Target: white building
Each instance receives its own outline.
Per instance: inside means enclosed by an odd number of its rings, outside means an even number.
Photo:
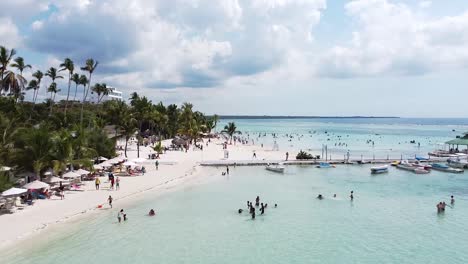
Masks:
[[[101,101],[102,102],[112,100],[123,100],[122,92],[117,90],[115,87],[108,87],[109,91],[108,95],[104,95]],[[97,103],[98,101],[98,96],[96,93],[92,93],[91,96],[91,102]]]

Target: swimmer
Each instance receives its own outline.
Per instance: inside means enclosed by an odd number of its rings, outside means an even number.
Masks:
[[[335,194],[332,196],[335,198],[338,196]]]
[[[243,211],[243,209],[238,209],[238,213],[241,214]]]
[[[352,190],[350,196],[351,202],[354,198],[353,191]]]
[[[125,214],[123,214],[123,220],[126,221],[127,219],[127,215]]]
[[[320,193],[317,197],[317,199],[322,200],[323,198],[323,197]]]
[[[148,214],[150,216],[155,216],[155,211],[152,209],[151,209]]]
[[[266,209],[268,205],[266,202],[264,208]]]
[[[257,196],[256,199],[256,204],[254,205],[259,206],[260,200],[259,196]]]
[[[275,203],[274,208],[277,208],[277,204],[276,205]]]
[[[252,207],[252,211],[251,216],[252,214],[252,219],[255,219],[255,209],[256,208]]]
[[[455,201],[453,194],[451,197],[451,205],[454,205]]]

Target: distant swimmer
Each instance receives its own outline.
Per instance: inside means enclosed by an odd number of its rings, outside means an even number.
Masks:
[[[354,195],[354,193],[352,190],[350,196],[351,201],[353,201],[354,197],[353,193]]]
[[[335,194],[332,196],[335,198],[338,196]]]
[[[317,199],[322,200],[323,198],[323,197],[320,193],[317,197]]]
[[[437,207],[438,214],[439,213],[441,213],[445,211],[445,206],[446,206],[445,202],[439,202],[436,207]]]
[[[276,205],[275,203],[274,208],[277,208],[277,204]]]
[[[252,207],[252,211],[251,216],[252,214],[252,219],[255,219],[255,209],[256,208]]]
[[[260,202],[260,199],[258,195],[256,198],[256,202],[255,206],[259,206]]]
[[[451,204],[454,205],[455,201],[453,194],[451,197]]]
[[[152,209],[151,209],[148,214],[150,216],[155,216],[155,211]]]
[[[243,209],[238,209],[238,213],[241,214],[243,211]]]
[[[264,208],[266,209],[268,205],[266,202]]]

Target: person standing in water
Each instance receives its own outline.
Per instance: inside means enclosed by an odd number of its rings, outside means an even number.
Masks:
[[[256,202],[255,206],[259,206],[260,202],[260,199],[258,195],[256,198]]]
[[[455,201],[454,197],[455,196],[451,195],[451,205],[454,205]]]
[[[288,151],[287,153],[286,151],[286,161],[288,161],[289,155]]]
[[[255,219],[255,209],[256,208],[252,207],[252,214],[251,212],[252,216],[252,219]]]
[[[110,208],[112,208],[112,203],[113,199],[109,194],[108,201]]]
[[[226,166],[226,174],[229,175],[229,166]]]
[[[355,192],[351,191],[350,198],[351,201],[353,201],[354,197],[353,193]]]
[[[262,202],[260,210],[261,211],[261,215],[263,215],[265,210],[265,208]]]
[[[124,214],[124,210],[122,208],[118,213],[117,218],[119,223],[120,223]]]

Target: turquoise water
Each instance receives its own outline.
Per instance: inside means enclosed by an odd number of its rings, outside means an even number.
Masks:
[[[260,263],[468,263],[468,209],[468,178],[466,174],[454,175],[434,171],[426,175],[418,175],[392,168],[388,174],[373,176],[369,174],[369,167],[353,165],[329,169],[319,169],[311,167],[287,166],[285,174],[276,174],[259,167],[242,167],[232,168],[230,177],[216,176],[211,182],[146,200],[126,209],[130,220],[121,224],[116,223],[117,210],[100,214],[79,224],[77,231],[64,232],[52,241],[39,243],[32,249],[18,248],[14,255],[7,255],[1,263],[65,263],[69,264],[82,263]],[[246,200],[253,201],[258,194],[268,205],[265,215],[252,219],[245,213],[238,215],[237,208],[246,208]],[[436,203],[443,200],[448,201],[451,194],[455,195],[456,201],[454,208],[447,208],[444,214],[436,214]],[[144,216],[151,207],[157,210],[157,217]],[[348,198],[350,190],[355,190],[355,199],[351,203]],[[320,193],[326,197],[323,201],[314,198]],[[338,195],[337,199],[331,198],[334,193]],[[273,208],[274,203],[278,203],[278,208]]]
[[[222,129],[227,122],[235,122],[238,130],[242,132],[242,137],[248,138],[250,143],[253,138],[256,145],[264,144],[264,148],[272,150],[275,140],[281,151],[292,151],[305,150],[317,155],[322,155],[322,145],[328,145],[328,155],[335,159],[341,159],[349,151],[351,157],[358,158],[362,156],[366,159],[378,158],[382,159],[388,157],[392,159],[412,158],[416,155],[427,156],[427,153],[435,149],[444,148],[441,144],[463,133],[468,131],[468,119],[427,119],[393,118],[384,119],[380,118],[325,118],[313,119],[222,119],[218,126],[218,131]],[[272,133],[276,133],[277,137],[273,138]],[[414,139],[415,145],[411,143]]]

